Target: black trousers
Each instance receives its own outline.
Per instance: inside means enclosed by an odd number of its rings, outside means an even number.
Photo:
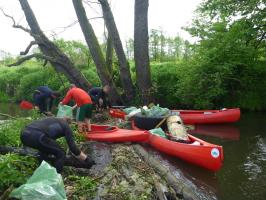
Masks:
[[[46,134],[38,130],[29,128],[26,128],[21,134],[21,140],[24,145],[38,150],[39,152],[41,162],[43,160],[50,162],[52,160],[48,157],[52,154],[55,158],[52,164],[56,169],[58,173],[61,173],[63,169],[64,163],[66,156],[65,152],[58,144],[55,140],[50,138],[46,136]]]

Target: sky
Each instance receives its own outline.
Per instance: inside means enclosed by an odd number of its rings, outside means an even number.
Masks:
[[[66,40],[77,40],[84,42],[84,38],[78,23],[66,29],[59,27],[65,27],[73,23],[77,18],[72,4],[72,0],[28,0],[33,10],[41,28],[50,39],[57,38],[55,39],[63,38]],[[150,0],[148,15],[149,29],[157,29],[161,28],[167,35],[172,36],[179,34],[182,38],[193,41],[193,39],[186,31],[182,30],[182,27],[189,25],[194,15],[193,12],[202,0]],[[33,39],[26,33],[19,29],[13,29],[11,20],[7,18],[0,12],[0,49],[10,53],[13,55],[18,55],[20,51],[24,50]],[[128,38],[133,38],[134,28],[134,0],[111,0],[110,2],[121,39],[124,43]],[[0,0],[0,7],[3,8],[6,13],[14,17],[17,23],[26,27],[27,27],[27,23],[25,19],[23,11],[22,11],[18,0]],[[99,18],[90,20],[98,38],[102,41],[104,28],[103,19]],[[101,10],[98,4],[94,4],[90,5],[84,4],[88,18],[93,18],[101,16]]]

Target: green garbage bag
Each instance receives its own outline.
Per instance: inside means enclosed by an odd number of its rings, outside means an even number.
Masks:
[[[136,110],[139,108],[137,108],[133,106],[134,107],[129,107],[122,110],[127,114],[131,113],[131,112]]]
[[[67,118],[71,118],[71,119],[73,118],[73,114],[72,107],[65,105],[63,105],[59,104],[58,109],[57,116],[58,118],[62,118],[66,117]]]
[[[149,130],[149,132],[155,135],[157,135],[164,138],[167,138],[165,132],[160,128],[157,128]]]
[[[24,200],[38,200],[42,199],[57,200],[65,200],[67,199],[65,191],[64,186],[63,180],[61,175],[57,173],[55,168],[49,165],[47,162],[43,161],[40,166],[36,169],[32,176],[30,177],[26,183],[15,189],[11,192],[10,197],[16,198]]]
[[[154,106],[153,105],[150,109],[146,110],[142,109],[141,113],[143,113],[141,114],[149,117],[159,117],[168,115],[170,112],[170,110],[166,108],[163,108],[158,105]]]

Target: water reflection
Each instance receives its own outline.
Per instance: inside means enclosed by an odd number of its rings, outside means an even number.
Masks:
[[[230,140],[239,140],[240,138],[240,131],[238,127],[232,124],[219,124],[215,125],[196,125],[195,124],[194,129],[188,131],[192,134],[198,134],[208,136],[218,137],[218,138]]]

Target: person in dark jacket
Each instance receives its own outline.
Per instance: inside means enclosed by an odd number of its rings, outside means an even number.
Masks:
[[[59,93],[55,91],[54,91],[47,86],[39,86],[34,92],[33,96],[34,104],[39,108],[40,112],[46,114],[50,112],[51,112],[52,107],[53,103],[53,100],[59,96]]]
[[[106,85],[103,88],[99,87],[94,87],[89,90],[89,94],[91,97],[94,104],[98,110],[103,110],[101,109],[106,108],[110,106],[108,99],[108,95],[110,91],[110,86]]]
[[[56,139],[63,137],[65,138],[71,152],[75,157],[81,161],[83,161],[89,165],[87,166],[91,166],[95,163],[89,159],[77,146],[74,140],[73,133],[66,120],[61,118],[51,117],[35,121],[25,127],[21,134],[21,140],[24,145],[35,149],[39,150],[40,160],[50,161],[49,156],[52,155],[55,157],[55,161],[53,164],[59,174],[62,172],[66,155],[65,151],[60,147],[56,141]]]

